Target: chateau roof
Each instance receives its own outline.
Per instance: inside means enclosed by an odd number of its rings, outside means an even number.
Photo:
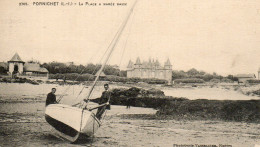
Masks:
[[[141,64],[140,58],[138,57],[135,64]]]
[[[148,62],[143,61],[142,66],[144,68],[150,68],[152,64]]]
[[[165,65],[171,65],[169,58],[168,58],[166,62],[165,61]]]
[[[24,63],[24,61],[22,61],[19,55],[17,54],[19,53],[14,53],[16,54],[12,57],[10,61],[7,62],[20,62]]]
[[[164,67],[160,65],[160,62],[158,60],[154,61],[154,58],[152,61],[149,57],[148,63],[147,61],[144,61],[141,63],[139,56],[136,61],[135,65],[141,65],[140,68],[153,68],[160,69],[164,69]],[[128,64],[127,68],[134,68],[133,64],[134,63],[130,60]],[[169,59],[167,60],[169,61],[165,62],[166,65],[166,63],[170,65],[171,65]]]
[[[41,66],[37,63],[25,63],[24,67],[24,71],[27,72],[37,72],[46,73],[49,71],[45,68],[39,67]]]
[[[132,68],[133,66],[133,62],[130,60],[128,64],[127,68]]]
[[[160,66],[160,64],[158,60],[156,59],[155,65],[158,66]]]

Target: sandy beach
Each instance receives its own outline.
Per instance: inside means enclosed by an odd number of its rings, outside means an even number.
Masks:
[[[71,144],[54,136],[52,128],[47,123],[44,118],[45,102],[45,96],[54,85],[42,84],[44,85],[33,85],[25,84],[5,85],[1,83],[0,114],[0,146],[160,146],[187,145],[214,145],[218,146],[223,145],[230,145],[234,147],[253,147],[257,144],[260,145],[260,124],[254,123],[236,122],[214,121],[170,120],[154,119],[154,117],[156,110],[148,108],[144,108],[132,107],[128,109],[124,106],[118,106],[112,105],[111,110],[107,112],[102,125],[98,132],[92,137],[85,141],[78,144]],[[63,91],[67,87],[58,86],[56,85],[59,91],[57,95],[61,94],[62,89]],[[64,98],[61,102],[66,104],[73,100]],[[82,88],[78,87],[78,91]],[[100,90],[103,88],[97,88]],[[99,92],[97,89],[97,95]]]

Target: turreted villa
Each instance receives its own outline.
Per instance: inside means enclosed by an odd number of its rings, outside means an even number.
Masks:
[[[130,60],[128,65],[127,68],[127,77],[130,78],[134,77],[143,78],[153,78],[167,80],[169,85],[170,84],[172,83],[172,66],[169,59],[164,63],[164,67],[163,65],[162,67],[158,60],[155,61],[150,59],[149,60],[148,62],[144,61],[142,63],[139,57],[135,60],[137,61],[134,63]]]

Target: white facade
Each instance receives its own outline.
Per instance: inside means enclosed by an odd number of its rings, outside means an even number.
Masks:
[[[149,62],[145,62],[141,63],[140,59],[138,57],[135,64],[133,64],[130,60],[127,68],[127,77],[130,78],[135,78],[133,77],[142,78],[153,78],[167,80],[169,85],[170,84],[172,83],[172,66],[169,60],[169,59],[165,62],[164,66],[160,66],[160,63],[157,61],[154,62],[154,61],[149,60]]]
[[[13,74],[14,71],[15,73],[15,67],[17,67],[17,72],[18,74],[22,74],[23,72],[23,67],[24,63],[18,62],[9,62],[9,73],[12,74]]]

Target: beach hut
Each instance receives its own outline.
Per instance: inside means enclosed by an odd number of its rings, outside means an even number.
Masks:
[[[23,60],[22,62],[22,60],[18,54],[19,53],[15,53],[15,55],[11,58],[12,59],[8,61],[9,73],[11,76],[15,75],[19,75],[23,74],[23,67],[25,63]]]
[[[42,67],[39,67],[41,66],[37,63],[25,63],[24,67],[24,71],[25,75],[39,77],[48,77],[48,73],[49,73],[47,69]]]

